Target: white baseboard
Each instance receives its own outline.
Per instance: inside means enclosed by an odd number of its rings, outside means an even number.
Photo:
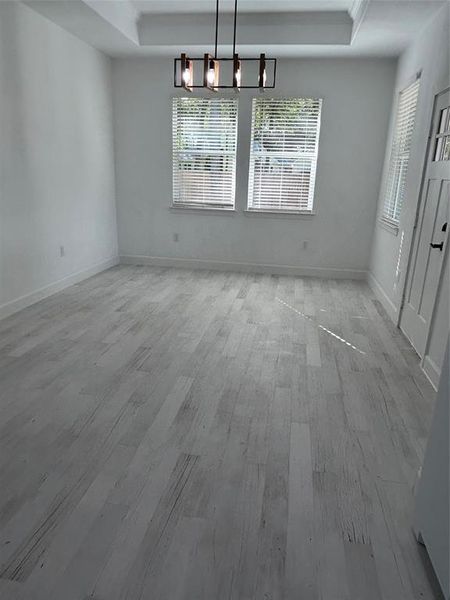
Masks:
[[[435,390],[437,391],[439,383],[441,371],[437,366],[435,362],[427,355],[423,360],[422,364],[422,368],[425,374],[429,380]]]
[[[388,296],[378,281],[371,272],[368,272],[367,277],[367,281],[371,289],[374,293],[377,298],[381,303],[385,309],[392,321],[397,325],[398,317],[398,310],[396,306],[393,302]]]
[[[0,319],[3,319],[19,311],[64,289],[105,270],[119,264],[119,257],[113,257],[105,261],[98,263],[87,269],[77,272],[57,281],[25,295],[11,301],[0,306]]]
[[[331,268],[313,267],[291,266],[283,265],[220,261],[189,258],[157,257],[134,255],[120,255],[120,261],[122,264],[145,265],[183,268],[194,269],[202,269],[224,271],[245,272],[282,275],[305,276],[336,279],[352,279],[365,280],[368,273],[364,270]]]

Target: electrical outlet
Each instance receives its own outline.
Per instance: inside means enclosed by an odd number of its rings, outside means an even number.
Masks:
[[[174,233],[173,236],[173,240],[174,242],[178,242],[179,240],[179,235],[178,233]]]
[[[64,257],[65,255],[65,247],[62,245],[61,244],[59,251],[60,249],[60,257]]]

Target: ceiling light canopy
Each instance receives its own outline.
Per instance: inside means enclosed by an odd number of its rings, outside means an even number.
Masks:
[[[186,53],[182,53],[180,58],[174,58],[174,87],[192,91],[197,88],[208,89],[214,91],[221,89],[233,89],[237,91],[241,89],[258,89],[262,91],[267,88],[274,89],[276,77],[276,58],[266,58],[265,53],[261,53],[259,57],[241,58],[236,51],[237,11],[238,0],[235,0],[234,11],[233,38],[233,48],[232,57],[218,57],[219,4],[219,0],[216,0],[215,25],[215,38],[214,57],[207,53],[202,57],[188,57]],[[253,65],[255,84],[242,84],[243,70],[243,63],[248,64],[251,69]],[[225,81],[224,71],[225,63],[232,63],[232,79],[228,83],[221,81],[221,75]],[[194,63],[203,68],[203,76],[201,84],[194,81]],[[272,81],[268,84],[267,66],[271,63]]]

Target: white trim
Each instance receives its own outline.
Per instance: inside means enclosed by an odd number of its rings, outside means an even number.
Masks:
[[[170,211],[176,213],[184,213],[188,212],[200,214],[211,214],[233,216],[237,213],[236,209],[233,207],[226,208],[224,207],[215,208],[211,206],[193,206],[183,205],[177,206],[171,205],[169,208]]]
[[[244,272],[300,276],[308,276],[321,278],[340,279],[352,279],[365,280],[367,276],[367,271],[349,268],[335,268],[309,267],[285,265],[251,263],[241,262],[229,262],[214,260],[208,260],[192,258],[170,257],[157,257],[137,255],[121,255],[120,260],[121,264],[145,265],[154,266],[173,267],[193,269],[205,269],[210,270]]]
[[[277,210],[248,209],[245,209],[243,212],[245,216],[249,216],[275,218],[294,218],[305,219],[309,219],[315,216],[317,214],[313,211],[299,211]]]
[[[62,290],[81,281],[119,264],[119,258],[116,256],[96,264],[89,268],[69,275],[59,280],[4,304],[0,306],[0,320],[12,315],[17,312]]]
[[[370,0],[353,0],[353,3],[349,13],[353,21],[351,40],[351,43],[353,43],[355,39],[361,25],[364,20],[366,14],[369,6]]]
[[[431,359],[429,355],[424,357],[421,366],[423,371],[429,380],[434,389],[437,391],[438,388],[441,371],[437,366],[435,362]]]
[[[369,286],[374,293],[377,298],[381,303],[385,309],[392,321],[397,325],[398,315],[398,310],[395,304],[389,297],[381,285],[378,281],[374,276],[372,272],[368,272],[367,277],[367,281]]]

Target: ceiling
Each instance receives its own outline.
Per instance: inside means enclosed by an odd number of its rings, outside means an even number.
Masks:
[[[238,5],[239,12],[275,12],[308,11],[350,11],[355,0],[239,0]],[[184,13],[199,12],[208,12],[215,11],[215,0],[130,0],[134,6],[138,13],[165,13],[180,12]],[[234,0],[220,0],[219,6],[221,11],[230,12],[234,11]]]
[[[421,30],[429,19],[445,4],[445,0],[239,0],[237,40],[239,53],[243,56],[258,54],[263,51],[276,57],[369,56],[398,56]],[[26,4],[43,15],[111,56],[149,56],[156,55],[177,56],[182,51],[198,56],[211,50],[214,37],[214,20],[215,0],[27,0]],[[231,52],[233,0],[220,0],[219,52],[223,54]]]

